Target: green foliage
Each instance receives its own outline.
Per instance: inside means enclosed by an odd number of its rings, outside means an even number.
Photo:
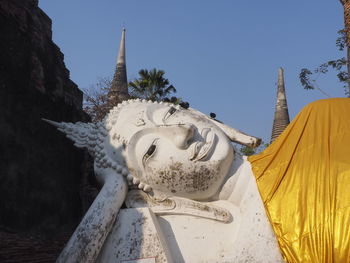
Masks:
[[[159,101],[165,99],[169,95],[177,92],[174,86],[169,84],[169,80],[164,77],[165,72],[162,70],[157,70],[155,68],[149,71],[146,69],[141,69],[139,72],[139,78],[133,81],[129,82],[130,95],[133,97],[155,101]]]
[[[301,83],[305,90],[306,89],[314,89],[314,86],[311,84],[310,75],[314,74],[308,69],[306,68],[302,68],[300,73],[299,76]]]
[[[256,151],[254,148],[247,146],[242,146],[240,149],[240,153],[243,155],[248,156],[253,155],[257,152]]]
[[[339,51],[343,51],[345,49],[346,45],[346,33],[345,29],[342,29],[337,32],[339,36],[338,37],[336,40],[336,46],[337,46]]]
[[[260,153],[261,152],[266,149],[269,145],[268,143],[262,142],[259,147],[255,148],[254,148],[247,146],[241,146],[239,150],[242,155],[248,156]]]
[[[345,91],[345,95],[349,95],[348,86],[347,58],[343,57],[335,60],[331,60],[327,62],[322,64],[313,70],[310,70],[306,68],[301,69],[299,76],[300,82],[304,89],[308,90],[312,90],[316,88],[320,90],[323,94],[324,92],[318,88],[316,84],[316,80],[319,75],[328,73],[330,68],[336,71],[338,79],[343,85]],[[339,36],[336,41],[336,45],[339,51],[343,51],[346,46],[346,33],[344,29],[337,32]],[[313,78],[311,77],[316,75],[317,76]]]
[[[155,101],[162,101],[160,100],[171,102],[175,104],[180,104],[183,108],[188,108],[189,104],[180,98],[173,96],[171,98],[167,97],[177,92],[174,86],[169,84],[169,80],[164,77],[165,72],[162,70],[153,69],[149,71],[146,68],[139,71],[140,77],[129,83],[129,91],[131,98],[137,98]],[[112,85],[112,77],[106,77],[104,78],[99,78],[96,84],[91,87],[84,90],[84,111],[90,115],[93,122],[101,121],[104,117],[115,104],[108,100],[108,93]]]

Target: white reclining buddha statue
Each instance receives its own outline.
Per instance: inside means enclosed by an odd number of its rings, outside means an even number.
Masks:
[[[303,208],[302,197],[293,193],[291,199],[298,203],[291,214],[283,214],[284,205],[275,205],[276,198],[287,198],[292,184],[287,184],[282,180],[297,181],[288,177],[288,173],[293,166],[291,162],[277,162],[280,168],[282,163],[286,169],[278,171],[277,175],[266,177],[264,173],[277,169],[269,166],[283,154],[278,154],[279,144],[289,145],[284,152],[299,152],[288,148],[291,144],[279,138],[273,145],[276,149],[266,149],[267,155],[249,161],[235,152],[232,142],[256,147],[261,140],[242,133],[191,108],[186,109],[170,103],[163,103],[135,100],[129,100],[124,102],[111,110],[104,120],[98,123],[59,123],[47,120],[74,141],[75,146],[87,148],[94,159],[95,175],[103,187],[56,262],[234,262],[315,262],[311,251],[312,243],[306,246],[299,242],[284,227],[289,222],[307,218],[301,224],[312,221],[310,216],[299,213]],[[302,231],[296,226],[299,235],[304,237],[308,230]],[[250,162],[259,164],[252,168],[256,174],[253,174]],[[278,186],[285,187],[284,194]],[[293,205],[286,199],[287,205]],[[272,185],[267,190],[265,185]],[[305,204],[310,205],[306,199]]]

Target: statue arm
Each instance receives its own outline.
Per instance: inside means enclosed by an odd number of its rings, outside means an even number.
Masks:
[[[106,169],[98,175],[103,184],[103,186],[101,190],[72,236],[64,249],[61,253],[56,262],[58,263],[81,262],[95,262],[95,261],[106,238],[112,227],[119,210],[125,199],[127,192],[127,184],[124,178],[110,169]]]

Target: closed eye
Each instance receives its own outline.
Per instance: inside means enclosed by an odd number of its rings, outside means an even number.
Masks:
[[[142,160],[143,165],[145,166],[145,164],[150,157],[156,152],[156,146],[157,148],[156,144],[158,140],[159,139],[155,139],[149,147],[143,157]]]
[[[177,111],[177,109],[173,107],[170,107],[170,108],[167,112],[163,118],[163,122],[164,121],[172,115]]]

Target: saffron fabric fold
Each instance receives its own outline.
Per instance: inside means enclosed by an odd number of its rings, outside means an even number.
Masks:
[[[350,262],[350,98],[333,98],[314,102],[306,106],[295,118],[281,135],[267,148],[262,153],[249,157],[257,183],[259,191],[265,206],[266,212],[276,236],[283,256],[286,262],[303,262],[322,263],[337,262],[341,263]]]

